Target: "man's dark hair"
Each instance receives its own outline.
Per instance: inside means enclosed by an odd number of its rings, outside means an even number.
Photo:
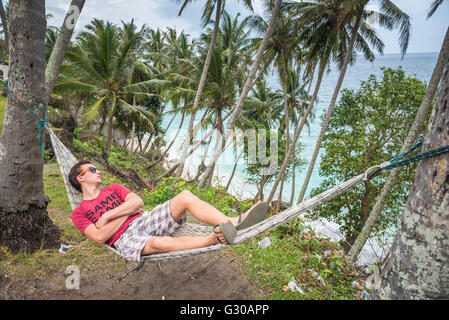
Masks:
[[[86,160],[82,160],[78,162],[71,168],[68,178],[70,183],[77,191],[82,192],[82,189],[80,184],[78,180],[76,179],[79,173],[82,171],[81,166],[82,165],[91,163],[91,161]]]

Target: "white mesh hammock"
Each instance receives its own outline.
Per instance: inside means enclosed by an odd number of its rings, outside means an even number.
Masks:
[[[297,205],[291,207],[275,215],[270,217],[259,223],[248,228],[238,231],[234,240],[234,245],[243,242],[277,226],[284,224],[311,209],[321,204],[338,196],[346,191],[384,171],[391,162],[385,162],[380,165],[374,166],[370,168],[364,173],[357,176],[349,180]],[[77,159],[73,155],[65,146],[48,126],[47,127],[55,153],[64,181],[72,210],[76,208],[82,200],[82,195],[71,186],[67,178],[72,166],[77,163]],[[142,257],[142,261],[146,260],[157,261],[190,256],[222,249],[230,245],[217,244],[211,246],[195,249],[148,255]],[[172,236],[177,237],[188,235],[206,235],[211,233],[211,227],[201,225],[192,223],[187,223],[175,232]],[[106,245],[104,245],[108,248],[118,254],[116,250]]]

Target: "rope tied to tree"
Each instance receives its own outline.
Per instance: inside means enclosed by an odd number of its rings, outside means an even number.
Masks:
[[[394,158],[390,162],[390,164],[385,167],[385,170],[390,170],[397,167],[406,165],[410,163],[433,157],[449,152],[449,145],[440,147],[433,150],[426,151],[419,154],[405,159],[401,161],[398,161],[419,147],[423,145],[423,139],[414,145],[410,149]]]
[[[45,119],[43,119],[33,111],[33,110],[29,105],[22,101],[9,89],[8,82],[5,82],[5,90],[7,94],[7,96],[11,98],[13,103],[19,106],[24,112],[28,114],[33,118],[38,121],[38,134],[35,138],[39,138],[39,143],[42,154],[43,155],[44,154],[43,141],[43,128],[49,124],[48,115],[48,104],[45,105]]]

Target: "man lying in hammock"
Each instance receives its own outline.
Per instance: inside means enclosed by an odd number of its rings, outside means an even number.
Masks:
[[[83,199],[79,206],[72,211],[71,217],[73,222],[80,232],[94,242],[101,244],[105,243],[115,248],[125,260],[140,261],[142,255],[199,248],[219,243],[228,244],[233,242],[236,231],[246,228],[263,220],[267,212],[267,207],[265,203],[259,202],[249,210],[238,217],[229,218],[211,205],[201,200],[188,190],[184,190],[171,199],[157,206],[150,212],[140,210],[144,205],[143,200],[137,195],[122,185],[115,183],[100,190],[101,181],[101,171],[93,166],[89,161],[84,160],[79,162],[72,167],[68,177],[71,184],[74,188],[83,194]],[[177,238],[169,236],[186,223],[186,209],[190,212],[200,221],[215,225],[211,234],[203,236],[185,236]]]

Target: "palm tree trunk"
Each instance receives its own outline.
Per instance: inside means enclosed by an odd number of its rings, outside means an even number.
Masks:
[[[323,75],[324,75],[325,68],[324,61],[320,66],[320,70],[315,87],[314,93],[304,114],[299,125],[296,129],[292,141],[292,143],[287,151],[282,165],[279,173],[273,185],[272,189],[268,198],[266,202],[270,203],[274,195],[281,178],[287,167],[289,158],[290,158],[297,141],[302,130],[313,107],[317,97],[320,87]]]
[[[362,19],[363,7],[362,7],[358,16],[354,27],[352,36],[349,44],[348,49],[334,92],[320,132],[309,167],[298,198],[298,203],[302,202],[317,158],[325,132],[326,131],[338,97],[339,92],[341,88],[353,49],[354,45],[361,23]]]
[[[296,167],[295,162],[295,152],[293,152],[292,157],[293,162],[292,175],[292,182],[291,186],[292,190],[291,191],[291,195],[289,203],[289,207],[291,207],[293,203],[294,199],[295,189],[295,173]]]
[[[50,57],[48,63],[46,70],[46,90],[48,95],[50,95],[52,91],[58,75],[63,60],[69,43],[73,33],[79,14],[82,10],[85,2],[85,0],[72,0],[68,11],[66,15],[63,23],[60,29],[60,32],[54,46]]]
[[[3,1],[0,1],[0,16],[2,24],[4,34],[5,38],[6,48],[7,52],[9,49],[9,39],[8,26],[5,12],[3,4]]]
[[[132,125],[131,140],[131,144],[128,156],[128,160],[129,158],[132,154],[134,150],[135,131],[135,122],[133,122]]]
[[[276,20],[279,13],[280,5],[282,0],[276,0],[272,13],[269,25],[267,29],[262,42],[258,50],[254,61],[252,65],[245,84],[242,90],[242,92],[236,106],[235,107],[225,132],[224,143],[225,146],[235,126],[235,124],[240,114],[245,101],[252,86],[257,72],[260,66],[266,46],[273,32]],[[215,164],[220,156],[222,152],[216,149],[211,161],[206,170],[209,173],[203,176],[206,177],[214,170]],[[206,180],[204,179],[199,180],[198,188],[204,187]]]
[[[44,193],[43,182],[43,158],[39,145],[39,141],[36,137],[38,130],[38,122],[16,104],[11,96],[8,96],[3,129],[0,142],[0,245],[6,245],[13,252],[24,249],[27,253],[42,248],[58,247],[60,233],[48,216],[46,208],[50,198]],[[40,118],[45,119],[45,109],[48,99],[45,86],[45,35],[46,31],[45,0],[10,0],[10,14],[9,89],[19,99],[30,107]]]
[[[424,126],[427,115],[431,108],[433,99],[437,90],[443,71],[445,65],[449,58],[449,29],[448,27],[446,34],[437,62],[428,86],[415,119],[401,149],[400,153],[402,153],[409,149],[413,144]],[[399,174],[400,168],[392,169],[370,214],[359,236],[349,252],[348,255],[351,260],[355,261],[360,253],[372,231],[376,221],[382,210],[386,200],[387,200]]]
[[[177,137],[182,127],[185,115],[184,111],[182,114],[182,118],[179,127],[175,136],[164,152],[161,156],[160,159],[155,162],[148,167],[147,169],[150,169],[162,161],[172,146],[176,140]]]
[[[154,134],[153,135],[153,131],[150,135],[150,136],[147,140],[143,149],[142,154],[143,155],[145,154],[147,150],[149,145],[150,145],[151,140]]]
[[[373,288],[372,299],[397,299],[406,300],[413,299],[420,300],[424,299],[441,300],[449,299],[448,283],[449,247],[448,227],[449,223],[449,194],[447,184],[449,177],[448,165],[449,161],[449,152],[435,157],[420,161],[417,168],[413,185],[410,190],[409,196],[402,215],[389,257],[381,273],[379,281]],[[429,123],[429,128],[425,136],[422,151],[430,150],[440,146],[449,145],[449,127],[447,123],[449,116],[449,60],[443,73],[442,81],[437,97],[436,104]]]
[[[193,126],[196,114],[204,87],[205,86],[206,78],[209,67],[214,49],[219,28],[220,19],[222,3],[222,0],[217,0],[216,7],[216,13],[213,32],[206,59],[198,87],[195,97],[193,107],[193,111],[190,120],[186,139],[185,140],[183,146],[182,154],[179,163],[178,171],[177,172],[177,176],[181,177],[183,172],[185,159],[187,158],[187,152],[192,140],[194,139],[193,134]]]
[[[231,175],[226,186],[225,190],[228,191],[229,188],[232,180],[234,176],[238,162],[242,155],[244,151],[244,149],[242,149],[242,150],[237,157],[234,165],[233,168]]]
[[[269,177],[268,175],[264,175],[262,178],[258,192],[253,201],[254,202],[255,202],[259,199],[263,201],[263,195],[264,187],[266,183],[267,182]]]
[[[103,157],[106,161],[107,160],[110,154],[112,141],[113,127],[113,118],[114,116],[112,112],[111,112],[108,118],[107,127],[107,133],[106,140],[107,138],[106,144],[106,148],[104,152]]]

